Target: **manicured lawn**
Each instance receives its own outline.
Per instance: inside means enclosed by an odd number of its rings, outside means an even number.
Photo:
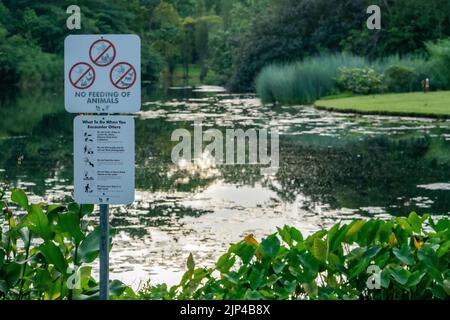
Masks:
[[[321,109],[346,112],[386,114],[423,115],[445,117],[450,117],[450,91],[443,91],[439,92],[433,92],[425,94],[421,92],[409,93],[362,96],[357,96],[351,97],[324,99],[316,101],[315,106]]]

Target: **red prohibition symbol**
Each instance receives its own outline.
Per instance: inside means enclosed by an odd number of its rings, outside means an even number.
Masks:
[[[69,75],[69,80],[72,85],[76,88],[82,90],[86,89],[90,87],[94,84],[96,75],[94,70],[92,66],[87,63],[79,62],[74,65],[70,70]]]
[[[112,67],[110,74],[110,79],[113,85],[117,88],[123,90],[128,89],[133,86],[136,81],[137,77],[136,71],[134,67],[130,63],[124,62],[120,62]]]
[[[104,67],[110,65],[114,60],[116,56],[116,51],[115,47],[111,41],[104,39],[99,39],[92,44],[89,50],[89,55],[92,62],[96,65],[100,67]]]

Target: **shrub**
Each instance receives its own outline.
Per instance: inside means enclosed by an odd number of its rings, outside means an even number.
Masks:
[[[356,94],[369,94],[378,93],[383,91],[383,76],[371,68],[348,68],[344,67],[339,69],[339,76],[337,79],[337,85],[344,91],[349,91]]]
[[[398,65],[394,65],[386,69],[384,75],[385,79],[385,83],[388,90],[392,92],[402,92],[413,91],[414,82],[417,81],[417,75],[413,69],[408,67]]]
[[[365,220],[356,220],[348,224],[336,224],[328,230],[320,230],[305,238],[297,228],[286,226],[277,229],[277,233],[267,236],[260,244],[251,234],[232,246],[220,257],[213,268],[196,267],[191,253],[187,261],[187,270],[178,285],[169,288],[166,284],[145,287],[136,295],[131,288],[116,280],[110,283],[111,299],[448,299],[450,294],[450,223],[447,217],[436,221],[427,215],[421,217],[412,212],[408,218],[400,217],[387,221],[377,219]],[[91,268],[88,264],[94,262],[98,256],[99,228],[94,228],[91,232],[82,217],[93,212],[94,206],[71,203],[67,205],[30,204],[23,190],[13,189],[10,203],[4,199],[4,193],[0,193],[0,207],[2,211],[0,222],[0,299],[98,299],[98,284],[91,274]],[[380,290],[368,290],[374,275],[379,279]],[[24,214],[13,212],[14,208],[21,208]]]
[[[5,85],[14,84],[24,88],[40,88],[49,84],[54,85],[63,83],[63,60],[61,56],[54,54],[43,52],[40,47],[31,41],[29,41],[22,37],[17,35],[6,37],[6,31],[0,27],[0,75]]]
[[[94,205],[79,205],[72,203],[67,206],[40,204],[30,204],[26,195],[22,190],[14,189],[11,196],[11,205],[4,200],[4,194],[0,192],[0,207],[2,211],[2,216],[0,220],[0,298],[10,300],[33,299],[39,300],[86,299],[98,299],[99,293],[98,283],[91,275],[92,267],[86,264],[92,263],[98,256],[100,231],[98,227],[89,232],[87,223],[83,222],[82,218],[93,211]],[[110,291],[112,299],[129,298],[135,296],[132,290],[119,281],[112,281],[110,285]],[[13,212],[13,206],[25,211],[24,215]]]
[[[387,221],[376,219],[366,220],[356,220],[348,224],[337,224],[328,230],[321,230],[305,238],[299,230],[288,226],[278,228],[278,232],[267,237],[259,243],[250,235],[240,242],[232,245],[226,253],[220,257],[213,268],[196,268],[192,254],[187,260],[187,270],[179,284],[170,288],[165,284],[154,286],[149,285],[140,292],[140,297],[144,299],[338,299],[448,299],[450,294],[450,271],[448,267],[450,260],[450,221],[446,218],[436,221],[427,215],[421,217],[412,212],[408,218],[400,217]],[[379,289],[369,288],[375,274],[379,281]]]
[[[278,102],[284,104],[309,104],[327,95],[342,93],[342,91],[364,94],[381,92],[385,90],[404,91],[416,91],[421,90],[421,79],[431,78],[432,88],[442,88],[441,81],[437,81],[436,71],[433,71],[432,64],[419,56],[411,56],[401,57],[396,55],[373,61],[361,57],[343,53],[331,55],[324,55],[305,59],[299,62],[283,64],[273,64],[265,66],[256,79],[256,90],[263,103],[271,103]],[[386,79],[382,76],[386,74]]]
[[[450,89],[450,38],[445,40],[441,40],[437,42],[431,42],[427,43],[426,47],[430,54],[430,60],[427,66],[427,72],[431,82],[432,87],[439,89]]]
[[[336,90],[335,78],[337,77],[339,67],[343,66],[354,67],[361,67],[367,64],[364,58],[354,56],[346,54],[338,54],[334,55],[325,55],[306,59],[300,62],[282,65],[277,64],[266,66],[258,76],[256,82],[256,89],[263,103],[269,103],[278,102],[286,104],[308,104],[312,103],[319,98],[332,93]]]

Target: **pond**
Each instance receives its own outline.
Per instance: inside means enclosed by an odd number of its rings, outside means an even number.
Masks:
[[[111,223],[117,230],[111,255],[111,278],[119,279],[136,288],[149,279],[154,283],[165,282],[173,284],[180,280],[187,256],[192,252],[198,266],[210,266],[233,243],[252,233],[258,239],[276,231],[276,226],[294,225],[306,234],[338,222],[360,217],[387,217],[405,215],[412,211],[440,216],[450,214],[450,121],[400,117],[350,115],[319,111],[309,106],[263,106],[253,94],[233,95],[216,88],[203,87],[199,90],[173,89],[166,93],[152,92],[144,93],[142,110],[136,116],[136,202],[127,206],[111,206]],[[73,116],[64,111],[62,94],[45,92],[3,93],[0,99],[0,115],[2,122],[0,129],[0,179],[2,186],[17,186],[34,195],[35,201],[63,202],[70,201],[73,190],[72,144]],[[202,120],[204,127],[222,130],[229,128],[279,129],[280,135],[280,167],[275,176],[261,175],[258,167],[250,165],[220,166],[211,161],[185,168],[171,162],[171,150],[176,143],[170,141],[174,129],[183,128],[193,131],[194,120]],[[89,219],[97,220],[97,214]]]

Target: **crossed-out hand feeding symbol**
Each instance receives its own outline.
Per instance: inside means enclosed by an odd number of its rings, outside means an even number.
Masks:
[[[89,49],[89,57],[93,65],[86,62],[78,62],[71,67],[69,74],[69,80],[73,87],[80,90],[84,90],[90,88],[95,83],[96,77],[96,67],[100,68],[97,72],[104,72],[104,68],[111,65],[116,58],[116,48],[111,41],[102,38],[93,42]],[[124,61],[120,61],[113,65],[109,71],[109,79],[114,87],[120,90],[125,90],[131,88],[135,83],[137,79],[137,73],[133,65]]]

